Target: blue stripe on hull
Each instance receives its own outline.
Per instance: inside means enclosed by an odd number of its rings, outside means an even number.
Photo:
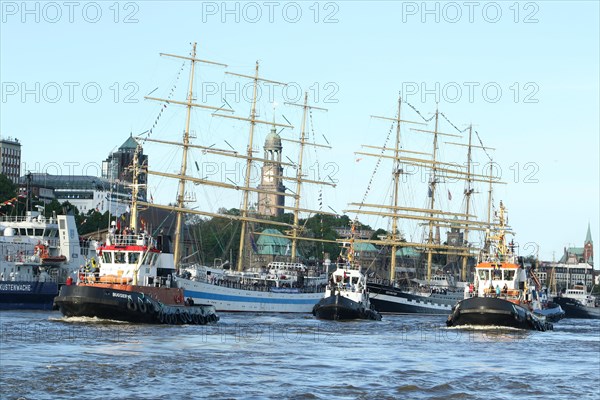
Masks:
[[[39,282],[17,281],[0,281],[0,310],[16,310],[20,309],[35,310],[52,310],[54,297],[58,294],[58,285],[53,282]]]
[[[290,299],[266,297],[257,297],[239,296],[211,293],[193,291],[185,289],[185,297],[190,296],[194,298],[200,299],[224,301],[252,303],[286,304],[297,305],[313,305],[317,303],[322,296],[322,294],[318,294],[318,297],[314,299]]]

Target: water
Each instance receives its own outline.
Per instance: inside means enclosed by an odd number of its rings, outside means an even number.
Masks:
[[[223,313],[217,326],[171,326],[135,325],[84,318],[66,320],[57,312],[5,311],[0,313],[0,399],[49,399],[66,398],[107,399],[236,398],[259,399],[267,398],[316,399],[472,399],[559,398],[600,399],[600,320],[564,320],[555,324],[555,331],[539,332],[493,329],[483,330],[447,329],[441,316],[385,316],[383,321],[332,322],[314,320],[313,316]]]

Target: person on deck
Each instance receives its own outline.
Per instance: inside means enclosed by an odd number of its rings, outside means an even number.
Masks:
[[[496,289],[495,287],[496,293],[496,297],[499,297],[501,292],[501,290],[499,286],[500,285],[496,285]]]

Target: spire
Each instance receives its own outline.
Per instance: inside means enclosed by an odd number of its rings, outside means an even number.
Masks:
[[[584,244],[591,243],[593,243],[591,235],[590,223],[588,221],[588,227],[586,237]]]

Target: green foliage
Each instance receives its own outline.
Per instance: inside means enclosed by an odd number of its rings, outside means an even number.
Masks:
[[[385,230],[381,228],[379,228],[371,235],[370,239],[373,240],[378,240],[380,235],[381,236],[384,235],[388,235],[388,232]]]
[[[15,197],[17,193],[17,187],[5,174],[0,174],[0,201],[5,201],[11,199]]]
[[[239,250],[240,226],[239,222],[221,218],[206,219],[198,218],[188,225],[189,232],[194,243],[194,246],[199,246],[193,250],[198,251],[203,264],[211,265],[214,259],[219,258],[232,261],[230,255],[233,254],[233,258],[236,258]],[[220,209],[219,213],[227,215],[239,215],[239,209],[229,209],[231,210]]]
[[[93,232],[104,230],[108,228],[109,220],[109,215],[108,210],[103,214],[95,210],[91,210],[87,215],[77,215],[76,220],[79,234],[81,235]]]

